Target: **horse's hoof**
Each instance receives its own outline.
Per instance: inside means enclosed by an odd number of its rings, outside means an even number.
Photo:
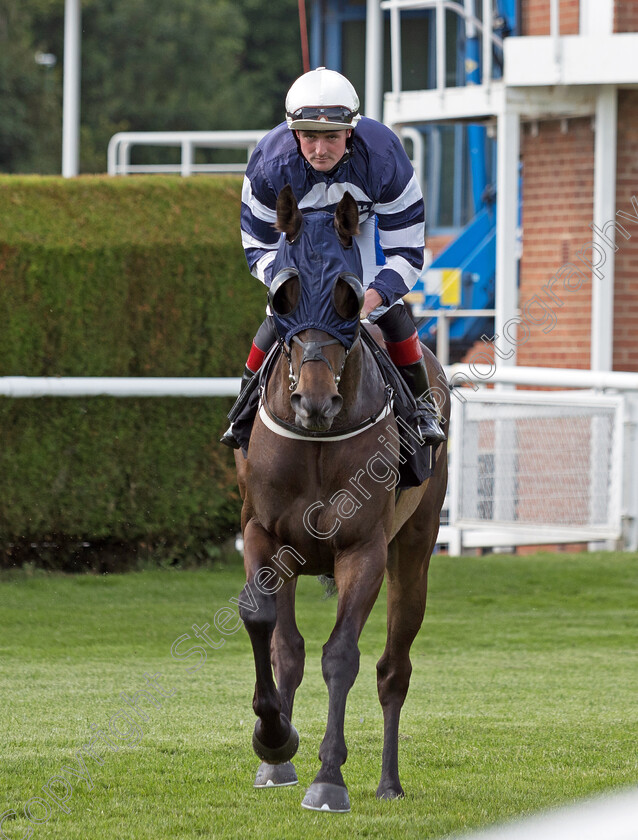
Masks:
[[[281,764],[270,764],[263,761],[258,769],[254,785],[255,788],[263,788],[287,786],[298,784],[298,779],[294,765],[289,761]]]
[[[377,791],[376,798],[384,800],[391,800],[395,799],[404,798],[405,795],[403,790],[400,786],[398,789],[393,787],[389,787],[382,790],[380,787]]]
[[[328,783],[315,782],[310,785],[302,802],[302,807],[312,810],[333,813],[345,813],[350,811],[350,803],[347,788],[339,785]]]
[[[264,762],[271,764],[282,764],[290,761],[297,751],[299,744],[299,736],[295,727],[282,714],[281,719],[289,723],[290,729],[288,738],[284,744],[276,748],[272,748],[268,747],[261,742],[257,735],[257,731],[260,721],[256,722],[252,740],[253,749],[259,758]]]

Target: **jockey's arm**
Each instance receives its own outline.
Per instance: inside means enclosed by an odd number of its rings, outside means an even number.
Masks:
[[[422,271],[424,258],[425,234],[424,204],[421,189],[411,164],[398,138],[392,136],[385,166],[381,175],[382,188],[372,209],[376,215],[380,248],[385,257],[385,264],[381,266],[374,280],[368,285],[367,292],[377,291],[383,304],[391,306],[411,290]],[[374,302],[366,300],[365,305]]]
[[[383,299],[379,293],[373,288],[368,288],[365,293],[363,306],[361,312],[360,317],[362,320],[368,317],[371,312],[383,303]]]
[[[241,230],[242,243],[249,268],[252,274],[269,288],[271,280],[272,264],[275,256],[279,239],[279,235],[274,226],[276,219],[276,196],[270,187],[269,182],[253,170],[254,162],[252,158],[244,178],[242,191]],[[259,155],[254,154],[255,161],[259,161]]]

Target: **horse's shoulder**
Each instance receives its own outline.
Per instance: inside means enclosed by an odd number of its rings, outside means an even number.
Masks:
[[[376,325],[372,324],[367,325],[368,332],[381,347],[385,349],[385,344],[382,333],[381,329]]]

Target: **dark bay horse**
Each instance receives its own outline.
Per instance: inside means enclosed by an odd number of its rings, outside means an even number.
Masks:
[[[253,707],[257,717],[252,745],[262,761],[255,784],[259,787],[293,784],[298,780],[291,761],[300,740],[291,722],[295,693],[303,678],[304,642],[295,622],[295,591],[298,575],[333,575],[338,597],[336,625],[323,648],[322,672],[330,694],[327,727],[319,752],[321,766],[302,803],[305,808],[336,812],[349,811],[349,799],[341,769],[347,757],[344,729],[346,699],[359,670],[358,640],[385,577],[387,581],[387,643],[377,666],[378,692],[384,716],[384,744],[378,798],[402,797],[398,768],[399,715],[408,690],[411,670],[409,651],[424,617],[429,559],[436,541],[447,480],[446,444],[438,446],[434,473],[420,486],[403,490],[395,500],[400,430],[387,399],[387,390],[371,350],[358,337],[362,290],[355,276],[360,257],[353,237],[358,231],[358,206],[347,192],[334,213],[300,213],[291,190],[286,187],[279,196],[277,211],[282,270],[277,273],[268,297],[283,342],[262,395],[247,454],[235,453],[242,507],[246,584],[239,599],[241,615],[253,646],[256,674]],[[310,275],[328,284],[325,324],[318,324],[308,308],[318,289],[308,290]],[[443,383],[432,391],[446,425],[449,420],[449,393]],[[441,366],[424,347],[430,382],[446,383]]]

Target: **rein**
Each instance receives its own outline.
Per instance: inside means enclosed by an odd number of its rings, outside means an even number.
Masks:
[[[370,428],[391,414],[394,401],[394,390],[390,385],[386,385],[384,391],[384,402],[380,409],[361,422],[340,432],[304,430],[293,424],[277,416],[272,410],[267,401],[267,386],[277,358],[277,352],[271,354],[265,363],[260,385],[259,416],[263,423],[272,431],[281,436],[289,438],[329,442],[342,440],[353,437]],[[296,340],[304,349],[304,358],[306,353],[305,345],[316,345],[311,351],[320,354],[304,360],[324,360],[332,368],[321,352],[320,348],[329,344],[340,343],[336,340],[321,342],[303,342]],[[298,378],[292,373],[291,354],[286,350],[284,342],[280,341],[278,347],[289,363],[291,384],[289,390],[294,390],[298,383]],[[339,382],[349,351],[347,351],[343,364],[339,372],[335,377],[335,383]]]

